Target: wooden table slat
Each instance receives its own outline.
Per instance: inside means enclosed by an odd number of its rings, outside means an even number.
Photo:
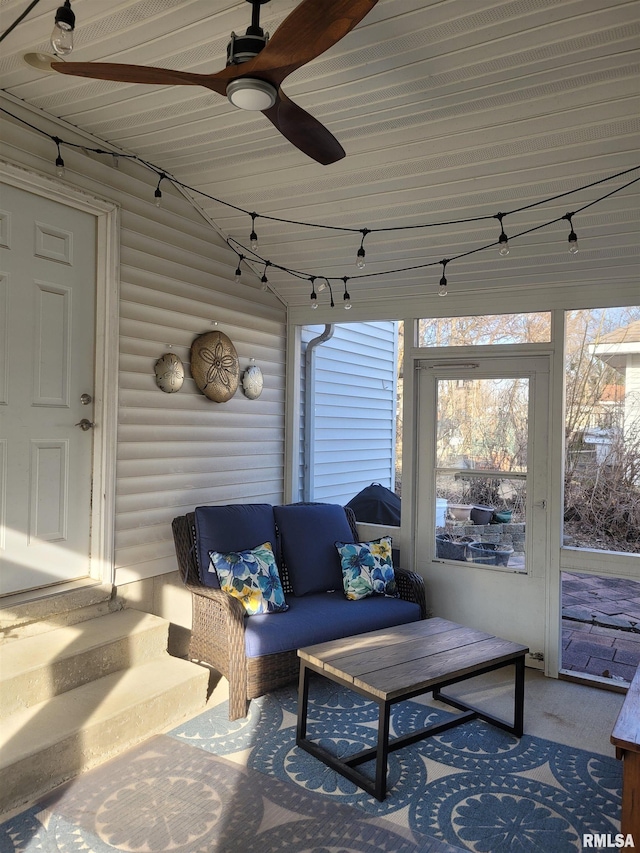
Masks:
[[[527,647],[497,638],[491,638],[473,644],[442,652],[417,660],[369,673],[362,678],[353,679],[354,686],[365,690],[386,701],[392,700],[410,691],[426,692],[429,687],[445,680],[459,679],[479,669],[485,664],[499,664],[521,656],[527,651]]]
[[[302,658],[322,667],[328,656],[335,662],[341,657],[347,657],[360,651],[366,651],[369,655],[376,650],[396,643],[400,644],[413,637],[424,637],[464,627],[435,616],[434,618],[404,624],[387,629],[378,630],[309,646],[298,650],[298,655]]]
[[[406,642],[392,645],[381,644],[380,648],[376,648],[373,655],[371,649],[360,650],[348,656],[331,657],[325,656],[323,669],[342,677],[360,678],[366,681],[366,674],[390,667],[418,661],[443,651],[466,647],[483,640],[490,639],[493,635],[456,625],[452,630],[440,632],[434,635],[416,637],[414,642],[410,644]]]

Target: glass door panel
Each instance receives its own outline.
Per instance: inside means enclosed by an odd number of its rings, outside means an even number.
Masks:
[[[434,476],[436,512],[435,556],[516,571],[526,571],[525,557],[528,433],[529,377],[455,378],[436,379],[436,438]]]

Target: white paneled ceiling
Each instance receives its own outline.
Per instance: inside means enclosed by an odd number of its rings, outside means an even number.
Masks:
[[[258,211],[259,256],[308,276],[348,277],[352,301],[407,297],[437,291],[442,258],[453,258],[497,240],[500,228],[497,220],[390,231],[398,226],[426,226],[514,210],[638,166],[640,5],[636,0],[382,0],[341,42],[288,77],[283,86],[288,96],[322,122],[344,146],[347,157],[327,167],[315,163],[287,142],[262,114],[238,111],[223,97],[205,88],[111,83],[37,71],[22,61],[28,51],[51,52],[47,44],[58,0],[42,0],[5,40],[0,68],[5,91],[123,150],[137,154],[190,187],[249,211]],[[230,32],[243,33],[250,21],[251,7],[242,0],[72,0],[76,18],[75,49],[69,60],[128,63],[207,73],[224,68]],[[568,222],[563,221],[512,240],[509,258],[499,258],[495,247],[452,261],[446,269],[450,287],[466,291],[495,287],[528,288],[565,281],[614,283],[638,279],[640,182],[574,216],[581,251],[572,258],[567,251]],[[505,218],[505,231],[512,236],[573,211],[640,176],[640,171]],[[251,217],[202,195],[196,199],[222,233],[248,246]],[[310,283],[273,267],[268,270],[269,286],[289,305],[309,305]],[[273,0],[262,7],[262,26],[271,33],[297,4],[294,0]],[[2,31],[27,7],[27,0],[0,0]],[[365,241],[367,266],[360,273],[354,265],[362,228],[372,229]],[[352,234],[272,220],[266,217],[357,229]],[[342,299],[342,283],[337,281],[336,302]]]

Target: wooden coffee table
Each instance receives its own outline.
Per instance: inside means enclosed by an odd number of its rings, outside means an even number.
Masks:
[[[524,697],[524,659],[528,647],[439,618],[432,618],[395,627],[349,637],[300,649],[298,653],[301,661],[298,698],[297,745],[335,770],[381,801],[385,799],[388,753],[475,718],[482,719],[520,737],[523,732]],[[330,680],[343,685],[378,704],[379,711],[377,746],[340,759],[306,737],[309,690],[309,676],[313,671]],[[513,723],[495,717],[478,708],[441,693],[442,688],[511,664],[515,665],[515,682]],[[461,710],[453,719],[402,735],[389,741],[390,708],[396,703],[432,691],[433,697]],[[376,759],[375,781],[365,777],[356,767],[372,758]]]

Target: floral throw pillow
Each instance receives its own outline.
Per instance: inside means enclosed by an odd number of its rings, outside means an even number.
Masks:
[[[209,552],[210,561],[209,571],[215,571],[222,590],[239,599],[248,615],[281,612],[288,609],[280,579],[271,544],[267,542],[258,547],[238,552],[222,553],[214,551]]]
[[[392,538],[387,536],[371,542],[359,543],[336,543],[341,562],[344,590],[347,599],[356,600],[373,595],[398,596],[392,557]]]

